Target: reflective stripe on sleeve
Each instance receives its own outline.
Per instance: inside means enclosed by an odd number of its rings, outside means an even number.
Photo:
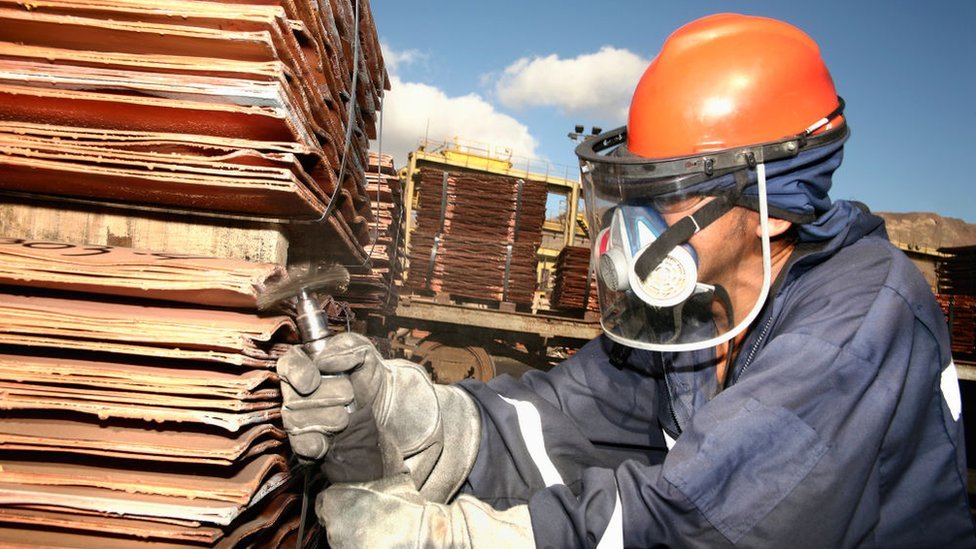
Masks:
[[[541,417],[537,409],[529,402],[510,399],[500,395],[501,398],[515,409],[518,420],[520,433],[532,460],[540,473],[547,487],[564,484],[563,479],[548,455],[544,443],[541,421]]]
[[[954,361],[950,361],[947,367],[942,371],[940,385],[943,397],[954,421],[958,421],[962,411],[961,396],[957,371]]]

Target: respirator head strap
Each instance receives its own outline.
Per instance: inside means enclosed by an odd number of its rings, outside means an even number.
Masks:
[[[741,191],[737,190],[733,193],[719,195],[692,214],[684,217],[664,231],[636,260],[634,267],[636,273],[641,279],[645,279],[664,259],[673,249],[686,242],[696,233],[705,228],[734,207]]]
[[[692,214],[684,217],[662,233],[635,262],[635,272],[641,279],[645,279],[664,259],[674,248],[686,242],[695,234],[709,225],[736,206],[742,196],[743,190],[749,183],[746,169],[741,169],[734,172],[736,186],[734,190],[716,195],[715,199],[706,204]],[[753,155],[750,167],[755,162]]]

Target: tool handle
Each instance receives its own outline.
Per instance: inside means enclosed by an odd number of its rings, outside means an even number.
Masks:
[[[349,425],[333,438],[331,445],[323,460],[322,469],[330,482],[363,482],[382,478],[384,472],[377,425],[370,406],[359,407],[354,400],[345,407],[349,413]],[[330,335],[327,318],[318,302],[307,291],[303,290],[298,297],[296,323],[303,342],[303,347],[308,356],[313,357],[324,350],[326,340]],[[332,377],[325,373],[322,377]]]
[[[348,427],[335,436],[322,464],[322,470],[330,482],[364,482],[378,479],[384,476],[382,457],[379,446],[379,432],[370,407],[361,407],[350,413]]]

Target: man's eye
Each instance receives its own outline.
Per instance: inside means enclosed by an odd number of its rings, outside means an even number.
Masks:
[[[695,206],[703,200],[704,196],[698,195],[693,196],[681,196],[659,197],[653,199],[653,206],[659,213],[678,213],[689,209]]]

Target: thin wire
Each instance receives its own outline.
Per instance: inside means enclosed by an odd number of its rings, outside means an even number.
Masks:
[[[296,549],[301,549],[303,541],[308,508],[310,484],[310,467],[306,466],[304,468],[304,485],[299,527],[296,540]]]
[[[355,18],[353,35],[354,39],[353,62],[353,68],[350,97],[348,101],[346,130],[338,180],[336,186],[325,211],[317,222],[322,222],[328,218],[334,208],[336,197],[341,189],[351,145],[352,129],[354,125],[354,119],[357,93],[360,50],[359,45],[359,24],[360,2],[355,0]]]
[[[360,12],[360,0],[355,0],[353,38],[354,42],[353,57],[353,69],[349,102],[347,109],[347,124],[338,180],[334,191],[324,212],[317,222],[322,222],[328,219],[334,207],[336,198],[341,188],[351,145],[352,129],[354,121],[357,94],[360,48],[359,26]],[[296,542],[296,549],[301,548],[303,541],[305,524],[309,498],[310,484],[310,475],[309,468],[305,468],[305,484],[303,490],[303,495],[300,525]],[[347,317],[347,326],[350,321]]]
[[[370,252],[362,264],[364,265],[370,262],[379,239],[380,228],[379,225],[379,209],[380,195],[382,184],[382,155],[383,117],[383,101],[385,94],[381,85],[379,112],[379,123],[377,140],[378,144],[376,173],[377,179],[376,201],[374,203],[374,224],[376,233],[376,237],[371,246]]]

